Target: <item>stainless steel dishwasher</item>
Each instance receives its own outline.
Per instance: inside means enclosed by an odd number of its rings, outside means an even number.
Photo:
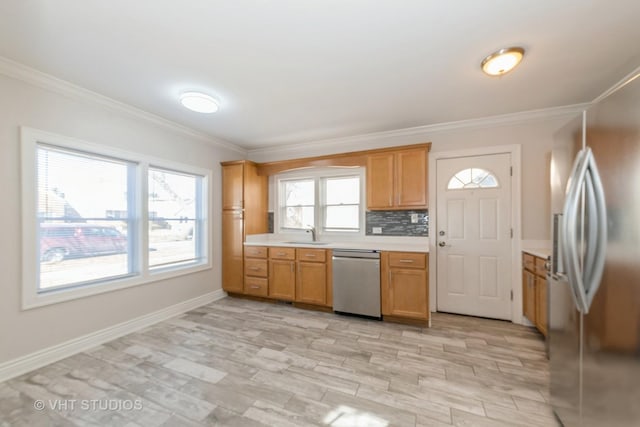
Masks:
[[[361,250],[343,249],[341,250],[333,250],[333,310],[338,313],[354,314],[381,319],[380,280],[380,253],[372,250]]]

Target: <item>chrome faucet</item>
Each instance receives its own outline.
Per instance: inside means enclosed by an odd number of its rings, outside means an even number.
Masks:
[[[316,240],[316,231],[315,227],[309,226],[309,227],[306,231],[307,233],[311,233],[312,237],[312,241],[315,242]]]

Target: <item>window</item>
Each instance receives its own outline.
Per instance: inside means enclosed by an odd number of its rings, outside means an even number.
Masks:
[[[320,233],[360,232],[363,221],[363,168],[333,169],[334,168],[292,173],[276,177],[277,187],[278,213],[276,219],[277,227],[280,232],[298,232],[314,226]]]
[[[348,177],[324,178],[324,221],[323,228],[326,230],[343,230],[358,231],[360,222],[360,176],[350,176]]]
[[[466,189],[475,188],[495,188],[499,187],[497,178],[489,171],[479,168],[470,168],[459,171],[450,180],[447,187],[448,190]]]
[[[22,168],[23,202],[23,307],[28,308],[135,285],[173,276],[210,268],[207,187],[210,177],[210,171],[145,157],[30,129],[22,128]]]
[[[150,167],[148,175],[149,243],[149,268],[162,268],[201,261],[203,256],[200,240],[203,234],[199,231],[202,227],[201,219],[203,215],[197,215],[202,209],[201,202],[197,196],[201,192],[202,182],[202,176],[184,174]]]
[[[298,180],[286,180],[281,182],[281,194],[283,201],[281,210],[282,228],[289,229],[306,229],[315,224],[315,180],[311,179],[302,179]]]
[[[86,282],[98,281],[132,274],[137,268],[128,255],[132,241],[127,231],[132,221],[134,212],[130,207],[130,198],[136,196],[128,191],[128,176],[137,165],[130,162],[39,144],[37,150],[37,173],[39,256],[40,264],[38,286],[40,291],[77,285]],[[108,210],[115,207],[131,214],[122,219],[109,218]]]

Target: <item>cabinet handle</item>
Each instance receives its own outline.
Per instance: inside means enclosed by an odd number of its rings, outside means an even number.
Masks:
[[[259,268],[254,266],[253,267],[249,267],[250,270],[255,271],[259,270]]]
[[[277,256],[283,256],[287,254],[284,252],[279,252],[278,251]]]
[[[314,254],[310,254],[308,253],[304,255],[307,257],[314,257],[315,259],[316,255]]]
[[[250,288],[253,289],[260,289],[261,287],[257,285],[251,285]]]
[[[413,263],[414,261],[415,260],[406,259],[403,259],[399,260],[399,262],[404,263]]]
[[[293,273],[295,272],[294,267],[294,263],[290,263],[290,268],[292,273]]]

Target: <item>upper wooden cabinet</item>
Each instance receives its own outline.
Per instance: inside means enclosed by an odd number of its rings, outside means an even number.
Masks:
[[[244,242],[247,234],[267,233],[268,229],[267,200],[268,195],[267,186],[267,177],[258,175],[256,163],[248,161],[235,161],[231,162],[222,162],[222,185],[223,217],[222,232],[222,288],[229,292],[239,293],[243,292],[244,254]]]
[[[427,198],[427,175],[428,151],[426,147],[372,154],[367,157],[367,209],[376,210],[426,209],[428,205]]]
[[[223,200],[223,210],[242,209],[244,208],[244,196],[244,172],[245,166],[244,162],[223,165],[222,170]]]

